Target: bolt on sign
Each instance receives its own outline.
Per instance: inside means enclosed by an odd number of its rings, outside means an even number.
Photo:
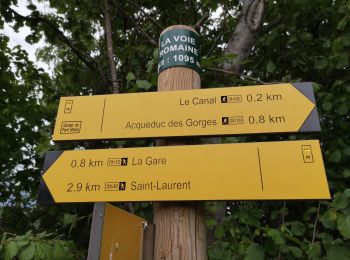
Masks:
[[[68,151],[60,152],[47,152],[45,166],[39,199],[41,203],[117,201],[170,201],[193,200],[271,200],[302,199],[326,199],[330,198],[319,142],[315,140],[302,140],[304,141],[270,142],[206,145],[154,147]]]
[[[53,136],[53,141],[76,140],[117,139],[180,136],[207,136],[266,133],[301,132],[311,132],[320,131],[319,119],[315,105],[315,100],[311,83],[293,83],[243,87],[217,88],[180,91],[109,95],[66,97],[61,98]]]

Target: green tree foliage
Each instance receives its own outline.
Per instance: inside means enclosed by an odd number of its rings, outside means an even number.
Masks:
[[[28,61],[27,54],[18,46],[10,50],[7,46],[8,38],[4,36],[0,36],[0,46],[1,50],[0,55],[0,74],[1,98],[0,96],[1,108],[0,121],[1,131],[0,150],[1,148],[0,164],[2,175],[2,180],[0,186],[2,193],[1,202],[6,202],[10,197],[13,202],[19,203],[23,202],[23,193],[34,193],[37,186],[32,174],[38,170],[34,162],[38,159],[37,149],[47,134],[44,127],[47,116],[43,112],[44,100],[39,98],[44,94],[43,89],[45,85],[50,89],[50,83],[46,74],[39,70],[35,69],[32,63]],[[20,186],[17,184],[19,181],[23,184]]]
[[[10,50],[7,46],[8,38],[0,34],[0,102],[1,106],[0,117],[0,127],[1,131],[0,148],[2,152],[0,154],[0,166],[1,174],[0,191],[1,189],[0,201],[1,205],[8,205],[14,208],[19,207],[31,207],[38,187],[38,181],[36,177],[40,171],[42,155],[50,139],[49,132],[49,124],[47,110],[45,107],[45,100],[43,97],[50,88],[51,83],[46,73],[35,68],[32,63],[28,60],[26,52],[17,46]],[[15,222],[7,228],[21,224]],[[7,213],[2,211],[2,218]]]
[[[234,59],[235,55],[223,55],[223,49],[230,38],[239,18],[240,1],[118,1],[110,0],[111,7],[114,53],[117,66],[117,76],[121,92],[155,91],[157,82],[157,41],[162,29],[174,24],[194,25],[208,13],[212,14],[219,6],[222,11],[218,18],[210,17],[199,26],[203,60],[202,86],[206,88],[216,87],[259,84],[256,80],[266,82],[292,82],[309,81],[314,82],[318,111],[321,117],[322,133],[307,136],[289,135],[274,135],[224,138],[223,142],[286,140],[309,138],[320,139],[332,197],[331,201],[269,201],[254,202],[238,201],[207,204],[208,215],[207,224],[215,237],[208,246],[209,259],[350,259],[350,117],[349,113],[350,105],[349,55],[350,45],[350,4],[347,0],[279,1],[269,1],[262,27],[250,56],[244,63],[244,70],[242,76],[216,71],[228,59]],[[111,93],[111,85],[104,32],[104,1],[63,1],[59,0],[41,1],[53,7],[54,12],[41,12],[34,3],[27,2],[32,14],[24,16],[12,7],[18,3],[14,0],[1,0],[0,11],[0,29],[5,22],[17,29],[25,25],[30,27],[32,32],[27,38],[28,43],[35,43],[44,38],[46,45],[38,52],[38,58],[53,65],[53,76],[49,76],[28,61],[27,54],[19,47],[8,49],[8,39],[0,33],[0,146],[1,190],[0,233],[4,233],[1,248],[2,255],[8,258],[26,255],[24,259],[40,258],[44,254],[53,254],[56,239],[64,253],[76,249],[67,240],[72,239],[82,253],[86,252],[88,241],[92,205],[80,205],[38,206],[35,202],[44,152],[48,150],[73,149],[82,145],[86,148],[146,146],[153,144],[150,140],[54,144],[49,143],[59,96]],[[135,203],[131,205],[137,214],[152,220],[152,206],[148,203]],[[227,211],[222,224],[217,224],[216,213],[223,206]],[[131,209],[125,204],[117,204],[121,207]],[[25,219],[18,223],[18,218]]]
[[[49,259],[73,259],[77,259],[82,258],[81,252],[77,251],[72,241],[65,241],[61,239],[45,232],[39,233],[34,235],[31,230],[20,236],[4,232],[1,246],[4,260],[19,259],[19,260],[42,259],[44,260]]]

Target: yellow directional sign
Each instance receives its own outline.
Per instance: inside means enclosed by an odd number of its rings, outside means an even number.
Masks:
[[[70,151],[47,153],[43,179],[55,202],[132,201],[216,200],[255,200],[296,199],[329,199],[330,197],[319,142],[315,140],[305,140],[301,141],[248,143],[208,145],[178,146],[92,150]],[[39,193],[39,201],[45,202],[44,192]]]
[[[244,87],[238,87],[177,91],[111,95],[68,97],[61,98],[53,137],[53,141],[73,140],[110,139],[181,136],[198,136],[290,132],[320,131],[320,127],[311,83],[296,83],[294,84],[280,84]]]

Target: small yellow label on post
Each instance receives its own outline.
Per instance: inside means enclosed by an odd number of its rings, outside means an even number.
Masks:
[[[143,237],[145,220],[120,209],[109,204],[106,204],[104,212],[104,217],[102,235],[101,241],[100,260],[111,259],[142,259]]]

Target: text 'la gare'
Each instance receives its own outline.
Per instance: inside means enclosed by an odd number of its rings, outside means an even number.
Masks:
[[[167,162],[166,158],[158,158],[149,156],[145,158],[132,158],[132,165],[136,166],[145,165],[151,166],[160,165],[165,165]]]

